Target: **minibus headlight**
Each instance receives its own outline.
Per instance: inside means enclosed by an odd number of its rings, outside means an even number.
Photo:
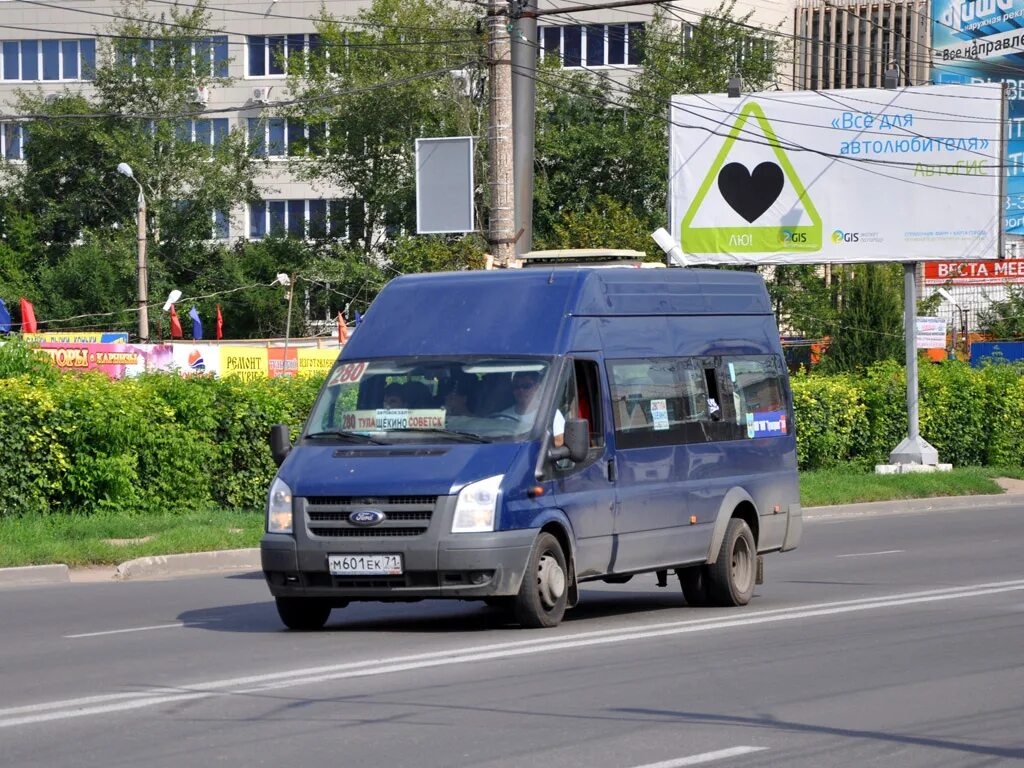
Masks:
[[[267,533],[293,533],[293,524],[292,491],[288,485],[278,477],[275,477],[268,494],[267,511]]]
[[[459,493],[453,518],[452,533],[493,531],[499,497],[499,488],[504,475],[497,475],[465,486]]]

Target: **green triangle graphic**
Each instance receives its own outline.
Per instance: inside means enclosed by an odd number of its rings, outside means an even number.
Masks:
[[[725,141],[682,220],[681,229],[681,244],[685,253],[744,253],[815,252],[822,248],[822,227],[821,218],[778,140],[762,109],[757,103],[749,102],[741,110]],[[730,151],[750,116],[756,119],[789,182],[804,205],[812,223],[807,226],[760,226],[748,225],[733,227],[693,227],[692,223],[711,186],[715,183]]]

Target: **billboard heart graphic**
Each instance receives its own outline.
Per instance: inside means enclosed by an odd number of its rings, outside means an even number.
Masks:
[[[724,166],[718,174],[718,188],[728,205],[748,222],[752,223],[767,211],[778,198],[784,186],[784,175],[780,166],[772,162],[763,162],[756,166],[752,173],[741,163],[732,162]]]

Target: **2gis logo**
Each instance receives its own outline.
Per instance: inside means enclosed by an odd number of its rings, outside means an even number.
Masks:
[[[778,236],[778,243],[782,245],[799,245],[807,243],[807,233],[794,231],[789,229],[780,229]]]
[[[831,235],[832,242],[836,244],[847,243],[854,243],[859,242],[860,237],[858,232],[847,232],[837,229]]]

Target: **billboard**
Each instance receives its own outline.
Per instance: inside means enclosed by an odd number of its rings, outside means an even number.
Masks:
[[[993,258],[1002,251],[1002,86],[998,84],[748,94],[735,99],[722,95],[677,95],[671,100],[669,202],[672,231],[690,263],[735,264],[852,263],[878,261],[964,260]],[[950,119],[969,108],[971,119]]]
[[[1008,169],[1004,205],[1004,227],[1007,234],[1024,236],[1024,68],[1024,31],[1020,28],[1024,17],[1024,0],[932,0],[932,79],[936,84],[965,83],[1005,83],[1007,87],[1007,147],[1004,161]],[[960,108],[954,114],[969,120],[972,110]]]
[[[925,284],[942,285],[949,283],[956,285],[985,285],[1020,284],[1024,283],[1024,259],[1007,259],[970,262],[930,262],[925,264],[924,279]]]

